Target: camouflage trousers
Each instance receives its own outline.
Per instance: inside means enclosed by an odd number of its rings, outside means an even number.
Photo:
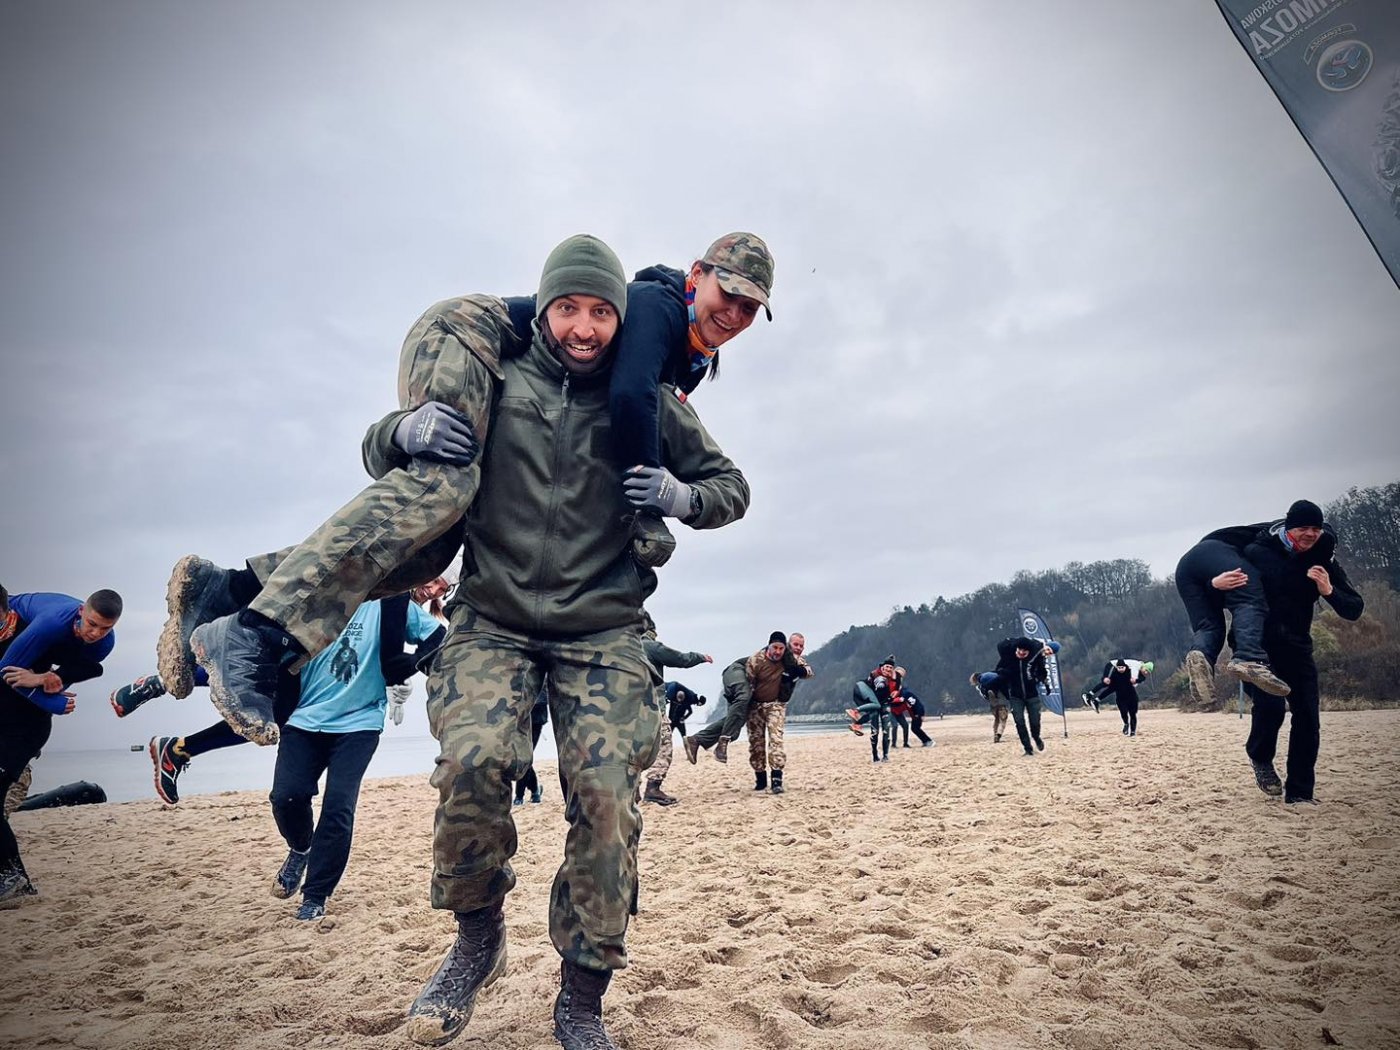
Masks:
[[[663,782],[671,766],[674,752],[673,743],[674,730],[667,719],[662,719],[660,742],[655,761],[647,771],[647,780],[659,784]]]
[[[741,668],[726,668],[722,675],[722,695],[727,705],[725,715],[721,720],[710,723],[692,735],[703,749],[712,749],[722,735],[732,741],[738,739],[739,733],[746,726],[752,694],[745,671]]]
[[[1004,703],[995,703],[990,706],[994,717],[994,737],[999,737],[1005,732],[1009,716],[1009,707]]]
[[[32,782],[32,765],[26,765],[19,777],[7,790],[3,802],[3,815],[7,818],[24,802]]]
[[[369,598],[393,594],[430,580],[447,567],[460,544],[458,524],[478,490],[480,467],[475,463],[466,468],[415,458],[372,483],[295,548],[249,560],[248,564],[264,583],[262,591],[249,607],[279,624],[313,656],[339,636],[360,604]],[[400,355],[398,391],[401,409],[417,408],[431,399],[451,406],[469,418],[479,442],[486,442],[494,383],[493,373],[450,325],[429,322],[427,315],[411,330]],[[458,308],[458,320],[467,319],[474,325],[467,338],[489,337],[498,321],[493,312],[469,299]],[[412,564],[408,574],[395,577],[395,569]]]
[[[786,703],[775,702],[755,703],[750,705],[747,723],[750,765],[754,771],[762,771],[769,767],[778,772],[785,768],[785,756],[784,738],[786,715]]]
[[[638,778],[656,757],[662,714],[655,673],[646,658],[635,626],[562,640],[538,638],[512,631],[458,605],[448,639],[432,660],[427,705],[430,726],[441,748],[431,780],[441,798],[434,819],[432,907],[462,912],[498,904],[516,883],[510,860],[518,848],[510,785],[532,764],[530,711],[543,684],[548,683],[550,712],[566,791],[564,860],[554,879],[549,914],[550,939],[565,960],[590,969],[616,969],[626,966],[625,932],[638,900],[637,852],[643,824],[638,803]]]

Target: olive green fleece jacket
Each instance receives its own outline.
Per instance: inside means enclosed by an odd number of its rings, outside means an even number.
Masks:
[[[631,553],[633,509],[623,496],[622,469],[613,452],[608,401],[609,369],[593,377],[570,376],[537,335],[525,353],[500,361],[504,373],[481,463],[481,485],[466,518],[463,574],[455,600],[508,629],[548,637],[569,637],[641,622],[643,602],[656,590],[656,573],[636,562]],[[663,465],[699,492],[702,509],[688,524],[697,529],[717,528],[741,518],[749,505],[749,484],[708,433],[692,407],[667,393],[662,396],[659,422]],[[405,413],[397,411],[369,429],[363,448],[365,464],[372,474],[406,462],[392,442],[393,430]]]

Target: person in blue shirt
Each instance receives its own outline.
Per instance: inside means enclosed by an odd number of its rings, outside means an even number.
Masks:
[[[213,751],[244,744],[247,740],[226,722],[221,720],[188,736],[153,736],[147,747],[154,767],[153,778],[156,795],[172,806],[180,802],[178,782],[195,758]],[[113,691],[109,702],[118,718],[126,717],[148,702],[167,694],[167,686],[159,672],[146,675]],[[300,685],[297,677],[279,668],[274,720],[279,727],[285,724],[300,700]],[[387,601],[397,610],[399,602],[411,602],[441,610],[440,599],[450,591],[453,581],[440,577],[428,583]],[[404,653],[406,613],[381,617],[380,652],[390,654]],[[399,685],[411,675],[416,654],[399,667],[403,677],[388,676],[391,685]],[[203,668],[195,668],[194,685],[207,687],[208,681]],[[333,654],[344,651],[338,647],[326,651]]]
[[[23,593],[5,597],[0,633],[0,765],[0,799],[5,796],[46,743],[51,733],[53,716],[70,714],[77,705],[70,686],[101,676],[103,662],[115,645],[114,627],[122,612],[122,601],[117,592],[104,589],[95,592],[85,601],[59,593]],[[6,817],[0,811],[0,908],[37,892],[24,869],[16,839]]]
[[[388,686],[404,683],[445,636],[445,628],[404,594],[395,598],[361,604],[333,647],[316,656],[300,673],[300,699],[282,729],[270,798],[274,819],[290,851],[271,888],[275,898],[290,898],[301,885],[302,899],[296,919],[319,920],[348,863],[360,784],[384,729]],[[387,633],[419,647],[413,654],[383,644]],[[313,824],[312,801],[323,773],[326,779],[319,817]],[[384,628],[392,620],[394,631]]]

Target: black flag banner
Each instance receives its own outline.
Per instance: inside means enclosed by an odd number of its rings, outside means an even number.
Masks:
[[[1394,280],[1400,286],[1400,4],[1395,0],[1216,0],[1223,15],[1344,198]]]

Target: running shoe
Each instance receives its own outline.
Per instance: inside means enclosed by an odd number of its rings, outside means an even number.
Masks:
[[[149,674],[117,689],[110,694],[109,702],[118,719],[125,717],[147,702],[166,694],[167,690],[158,674]]]
[[[178,741],[178,737],[152,737],[148,745],[148,752],[154,764],[154,784],[157,795],[167,804],[174,805],[180,802],[177,786],[177,782],[182,772],[188,767],[190,760],[175,753],[174,746]]]
[[[286,899],[292,896],[300,886],[305,874],[309,858],[309,850],[305,852],[290,850],[276,877],[270,892],[275,898]]]
[[[1283,784],[1271,763],[1257,762],[1251,759],[1251,764],[1256,778],[1256,782],[1261,791],[1268,795],[1276,797],[1283,795]]]
[[[304,900],[296,913],[295,918],[300,921],[312,921],[321,919],[325,914],[326,909],[324,902],[312,900]]]

